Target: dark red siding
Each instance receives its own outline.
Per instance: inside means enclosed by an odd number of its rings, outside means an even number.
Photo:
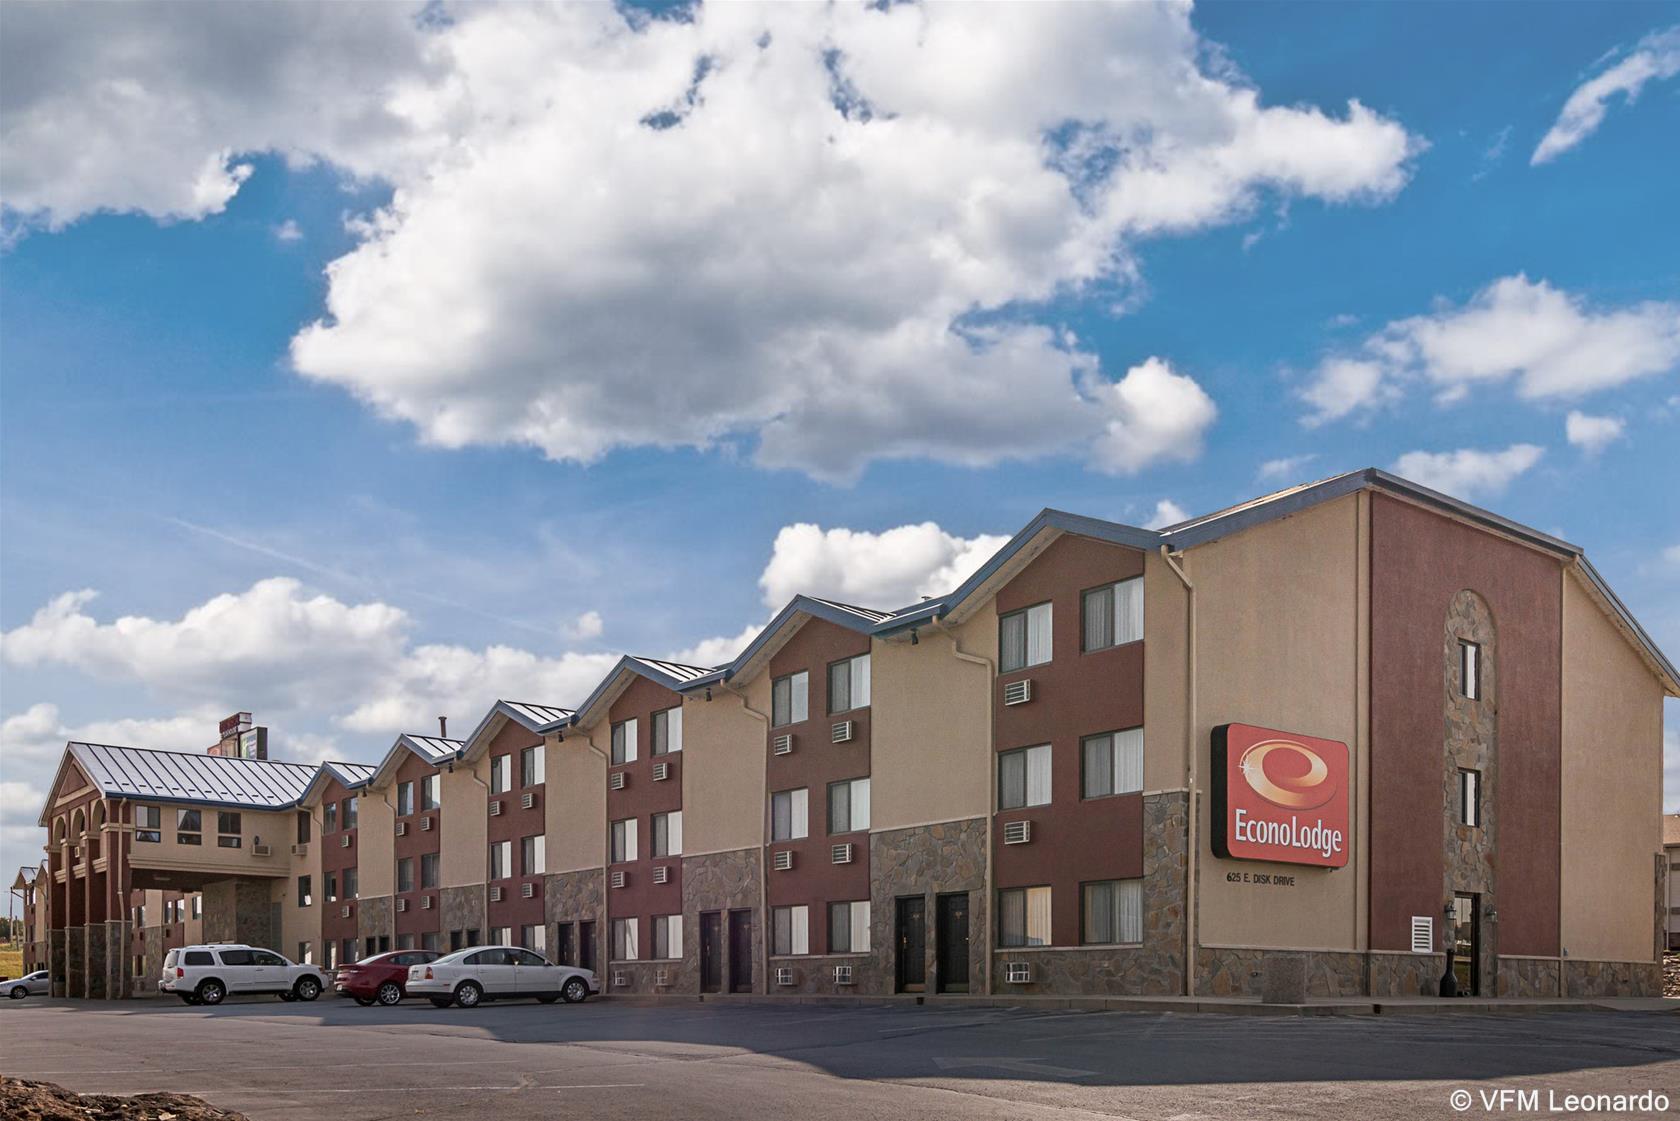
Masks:
[[[681,856],[653,859],[652,815],[682,810],[682,751],[653,757],[653,713],[681,706],[682,696],[647,678],[633,674],[632,681],[608,709],[608,725],[636,719],[636,761],[609,768],[609,773],[625,774],[624,790],[607,789],[608,852],[610,858],[611,822],[633,818],[637,821],[637,861],[612,864],[610,869],[627,873],[626,887],[608,889],[609,918],[639,918],[639,958],[651,958],[654,949],[651,918],[682,913]],[[655,763],[667,763],[669,777],[661,782],[653,779]],[[667,868],[669,882],[656,885],[653,876],[655,867]]]
[[[547,782],[527,788],[521,786],[520,753],[526,747],[543,745],[543,738],[510,719],[491,741],[487,753],[488,757],[509,755],[508,772],[510,789],[502,794],[490,794],[487,803],[501,802],[501,813],[488,817],[487,842],[510,841],[510,877],[489,881],[489,888],[502,888],[502,900],[488,900],[487,919],[490,928],[509,927],[512,941],[517,941],[522,925],[541,925],[545,922],[543,875],[521,876],[521,841],[524,837],[545,835],[544,801]],[[531,898],[525,898],[521,892],[524,884],[533,884]],[[531,808],[523,808],[522,795],[533,794]],[[488,855],[487,851],[483,856],[488,875]],[[483,936],[487,941],[490,936],[487,930]]]
[[[397,936],[411,935],[417,949],[425,933],[438,933],[440,946],[445,944],[441,936],[442,911],[437,887],[421,888],[421,859],[423,854],[441,852],[441,808],[421,811],[420,783],[426,776],[438,773],[438,769],[409,751],[396,772],[395,783],[413,782],[415,813],[395,817],[396,822],[405,824],[404,834],[394,838],[393,891],[397,899],[406,900],[406,910],[394,913],[394,926]],[[406,858],[412,861],[414,890],[404,893],[397,891],[396,862]],[[394,784],[390,795],[395,808],[396,795]],[[422,829],[422,823],[430,818],[430,829]]]

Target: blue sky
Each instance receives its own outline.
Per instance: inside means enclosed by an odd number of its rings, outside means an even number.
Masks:
[[[167,7],[62,15],[9,8],[0,90],[0,621],[5,731],[0,857],[22,863],[55,750],[72,733],[202,749],[215,715],[252,707],[292,755],[369,759],[443,711],[466,728],[498,694],[567,704],[617,651],[719,656],[789,588],[893,601],[934,587],[1047,504],[1136,523],[1201,511],[1353,466],[1391,466],[1581,545],[1669,653],[1680,652],[1680,224],[1672,220],[1680,162],[1680,4],[1508,5],[1210,4],[1186,10],[1039,9],[992,43],[952,7],[907,40],[901,13],[698,11],[685,21],[481,10],[422,28],[396,8]],[[664,105],[680,122],[666,131],[636,121]]]

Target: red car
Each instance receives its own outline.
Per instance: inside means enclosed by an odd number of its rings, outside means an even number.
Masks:
[[[388,1006],[397,1005],[406,995],[406,983],[409,966],[429,964],[441,956],[441,952],[429,950],[404,950],[383,953],[339,968],[334,977],[334,989],[339,995],[352,997],[359,1005],[368,1006],[376,1003]]]

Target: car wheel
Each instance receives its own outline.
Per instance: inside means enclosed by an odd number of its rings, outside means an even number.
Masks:
[[[320,981],[313,977],[305,976],[298,980],[294,986],[293,991],[297,998],[308,1003],[315,1000],[320,996],[322,988]]]
[[[452,998],[446,997],[433,997],[429,999],[436,1008],[448,1008],[452,1002]]]
[[[371,998],[358,996],[353,997],[356,1004],[363,1007],[371,1006],[375,1001]]]
[[[375,998],[380,1005],[387,1006],[394,1006],[400,1003],[404,995],[402,987],[392,980],[381,984],[377,990]]]
[[[476,1007],[483,998],[483,989],[475,982],[467,981],[459,985],[455,991],[455,1000],[461,1007],[468,1008]]]
[[[196,991],[196,996],[199,1002],[208,1006],[220,1005],[226,995],[226,990],[224,984],[218,980],[211,979],[201,982]]]
[[[277,994],[283,1002],[294,1002],[297,998],[295,994],[289,991],[284,991]]]
[[[567,1003],[580,1003],[588,998],[588,987],[581,977],[573,977],[566,982],[562,988],[561,994]]]
[[[11,999],[22,999],[28,995],[28,989],[24,986],[19,985],[13,987],[10,991],[9,995]]]
[[[560,998],[558,993],[553,994],[539,995],[537,998],[538,1002],[544,1004],[551,1004],[556,1002]]]
[[[190,994],[178,994],[182,1002],[187,1005],[193,1006],[199,1003],[197,998]]]

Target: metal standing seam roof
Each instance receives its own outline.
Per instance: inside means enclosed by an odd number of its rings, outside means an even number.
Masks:
[[[615,685],[625,671],[635,673],[673,691],[682,691],[706,680],[715,680],[716,671],[705,667],[652,658],[624,655],[601,680],[570,717],[571,726],[580,726],[602,700],[614,692]]]
[[[371,781],[377,770],[376,765],[329,761],[322,764],[322,769],[337,778],[344,787],[352,789],[364,786]]]
[[[553,706],[521,702],[500,701],[497,703],[509,709],[533,731],[542,731],[564,722],[572,716],[572,710]]]
[[[120,798],[154,798],[165,801],[228,805],[264,810],[285,809],[298,803],[323,767],[316,765],[186,753],[77,742],[71,742],[67,750],[95,786],[106,796]]]
[[[400,735],[398,742],[414,751],[427,762],[435,765],[448,761],[465,745],[463,741],[438,737],[408,734]]]

